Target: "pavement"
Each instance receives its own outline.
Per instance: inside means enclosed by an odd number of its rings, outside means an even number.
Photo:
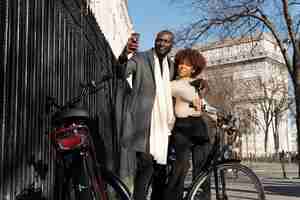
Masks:
[[[264,190],[266,195],[266,199],[275,200],[275,199],[282,200],[299,200],[300,198],[300,179],[285,179],[267,178],[263,178],[262,181],[263,187],[264,185]]]
[[[263,185],[267,200],[300,200],[300,179],[297,177],[298,173],[298,168],[297,164],[293,163],[289,163],[285,164],[286,172],[288,178],[283,178],[283,174],[282,169],[280,163],[275,162],[271,163],[256,162],[254,163],[246,162],[242,164],[244,164],[251,168],[257,175],[260,179]]]
[[[298,165],[291,163],[285,165],[286,169],[286,173],[288,178],[283,178],[283,175],[280,163],[272,162],[274,163],[260,162],[245,162],[241,163],[252,169],[259,178],[264,188],[266,196],[266,200],[300,200],[300,179],[297,177],[298,173]],[[240,174],[238,181],[234,181],[234,177],[232,182],[228,181],[228,187],[232,187],[230,194],[230,200],[235,200],[246,199],[253,200],[258,198],[254,196],[254,191],[252,191],[252,187],[246,179],[246,177],[242,177]],[[191,174],[189,172],[185,186],[188,186],[191,181]],[[211,191],[214,191],[213,187]]]

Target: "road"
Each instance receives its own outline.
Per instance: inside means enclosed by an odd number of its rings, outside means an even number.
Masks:
[[[280,163],[265,163],[259,162],[253,163],[245,162],[242,164],[246,165],[254,171],[259,178],[263,185],[267,200],[300,200],[300,179],[296,178],[298,169],[296,164],[286,164],[286,170],[288,178],[283,178],[282,171]],[[253,200],[257,199],[257,195],[255,192],[254,188],[243,174],[239,174],[236,179],[234,173],[226,173],[227,179],[226,177],[227,183],[226,188],[230,188],[228,194],[230,200],[235,200],[246,199]],[[189,172],[188,178],[191,182],[191,175]],[[212,183],[212,192],[214,193],[214,186]],[[187,187],[188,183],[185,184]]]
[[[280,163],[264,163],[259,162],[255,163],[242,163],[252,168],[258,176],[263,184],[267,199],[268,200],[300,200],[300,179],[297,178],[298,168],[296,164],[286,164],[287,179],[283,178],[283,175]]]

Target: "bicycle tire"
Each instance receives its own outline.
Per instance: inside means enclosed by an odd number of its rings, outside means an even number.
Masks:
[[[77,195],[75,189],[75,182],[73,179],[72,173],[73,173],[72,169],[65,166],[64,164],[60,163],[61,164],[57,164],[55,171],[55,182],[54,189],[55,199],[58,200],[66,200],[79,199],[75,196]],[[82,177],[80,174],[77,178],[78,179]]]
[[[91,195],[89,190],[83,188],[88,188],[89,183],[89,180],[85,173],[85,170],[82,169],[80,155],[77,155],[73,154],[73,155],[69,157],[72,157],[69,161],[59,162],[59,164],[56,164],[55,175],[55,183],[54,187],[55,199],[60,200],[72,200],[74,199],[79,200],[84,199],[88,200],[92,200]]]
[[[87,169],[87,174],[89,178],[91,184],[90,185],[91,192],[93,197],[93,200],[131,200],[130,195],[131,197],[129,190],[123,182],[109,170],[102,166],[98,166],[96,163],[95,158],[89,154],[90,155],[86,157]]]
[[[101,181],[98,177],[97,173],[95,170],[95,163],[93,159],[91,158],[90,154],[86,154],[83,158],[83,165],[85,176],[86,177],[87,177],[88,188],[91,200],[108,200],[106,193],[104,191],[104,187],[100,181]]]
[[[63,192],[65,191],[65,181],[66,181],[64,173],[64,168],[61,163],[55,162],[54,180],[54,199],[58,200],[65,199],[67,199],[63,196],[65,196]]]
[[[228,200],[233,200],[237,199],[241,200],[246,199],[261,200],[265,200],[265,195],[263,187],[259,179],[253,171],[249,168],[239,163],[230,163],[218,164],[213,170],[213,168],[208,172],[204,172],[199,175],[193,185],[188,195],[187,200],[199,200],[206,199],[213,200],[217,199]],[[201,188],[205,181],[209,176],[211,183],[209,192],[204,192]],[[215,181],[214,169],[216,169],[218,175],[217,176],[218,186],[216,186]],[[223,193],[223,185],[219,180],[225,180],[225,193]],[[217,188],[220,192],[220,196],[217,196]]]
[[[109,200],[131,200],[131,194],[128,188],[127,187],[114,173],[102,166],[103,167],[98,167],[98,170],[100,170],[102,175],[103,180],[105,184],[106,191],[108,192]]]

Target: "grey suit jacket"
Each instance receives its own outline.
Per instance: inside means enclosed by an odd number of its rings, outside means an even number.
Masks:
[[[128,61],[127,65],[123,67],[123,76],[127,77],[132,73],[132,89],[127,96],[125,100],[125,106],[123,112],[123,125],[121,133],[121,142],[125,147],[135,151],[146,152],[146,148],[148,144],[149,140],[150,127],[151,123],[151,117],[152,109],[156,92],[156,88],[154,76],[154,49],[150,49],[150,50],[143,52],[138,53]],[[174,74],[174,66],[168,57],[170,76],[170,80],[173,80]]]

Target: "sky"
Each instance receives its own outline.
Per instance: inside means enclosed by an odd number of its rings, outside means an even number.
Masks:
[[[140,33],[140,50],[145,50],[149,48],[153,47],[154,42],[155,34],[161,30],[166,29],[174,30],[189,21],[189,16],[185,12],[183,8],[178,5],[172,4],[171,5],[170,0],[128,0],[129,14],[132,20],[134,28],[134,31]]]

